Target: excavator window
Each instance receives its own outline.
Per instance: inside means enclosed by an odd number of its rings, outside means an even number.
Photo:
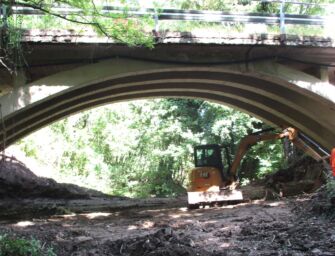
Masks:
[[[221,149],[218,145],[215,144],[211,145],[203,145],[195,147],[195,152],[194,150],[195,156],[195,166],[198,167],[214,167],[218,168],[222,171],[222,164]]]

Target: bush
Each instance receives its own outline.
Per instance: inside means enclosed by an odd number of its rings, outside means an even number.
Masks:
[[[335,200],[332,198],[335,198],[335,180],[329,179],[331,180],[328,180],[326,187],[327,194],[329,199],[331,200]]]
[[[45,247],[41,245],[40,241],[33,238],[30,239],[11,237],[6,234],[2,234],[4,235],[0,235],[0,256],[56,256],[56,255],[50,247]]]

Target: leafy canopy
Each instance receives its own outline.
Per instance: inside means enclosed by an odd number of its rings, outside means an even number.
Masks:
[[[20,147],[30,156],[45,164],[49,164],[53,172],[50,176],[60,181],[70,182],[100,190],[106,193],[139,197],[176,195],[184,192],[188,182],[188,171],[193,168],[193,146],[201,144],[223,144],[227,146],[232,160],[240,139],[249,133],[260,130],[266,126],[258,120],[236,110],[220,105],[200,100],[172,99],[157,99],[115,104],[110,106],[102,107],[75,115],[58,122],[35,133],[20,142]],[[240,177],[252,180],[269,172],[283,165],[283,154],[282,145],[280,141],[261,143],[251,148],[241,167]]]

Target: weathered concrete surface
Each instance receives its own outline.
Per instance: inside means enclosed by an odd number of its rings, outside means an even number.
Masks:
[[[276,126],[295,126],[330,150],[335,144],[335,87],[332,83],[334,70],[309,63],[320,62],[332,65],[335,59],[335,49],[331,40],[314,40],[315,47],[311,45],[311,40],[303,47],[289,46],[283,41],[273,45],[265,45],[264,40],[250,46],[248,43],[239,45],[231,44],[192,43],[186,42],[159,44],[152,50],[144,48],[131,48],[116,44],[99,44],[85,43],[75,44],[70,40],[53,37],[49,43],[38,43],[32,39],[26,46],[30,53],[25,57],[30,66],[21,69],[20,76],[14,79],[15,85],[10,93],[0,98],[1,107],[5,128],[0,135],[0,140],[6,139],[5,146],[38,129],[52,122],[82,110],[109,103],[133,99],[159,97],[182,97],[206,99],[234,107],[257,117]],[[305,44],[302,40],[295,43],[300,46]]]
[[[227,33],[227,31],[209,31],[207,28],[202,31],[186,32],[180,32],[164,31],[154,32],[154,37],[156,42],[165,44],[174,43],[194,43],[198,44],[235,45],[273,45],[298,46],[331,47],[335,47],[335,43],[332,38],[328,37],[328,38],[313,36],[283,35],[273,34]],[[93,31],[83,31],[80,33],[74,30],[49,30],[34,29],[25,31],[23,37],[23,41],[28,42],[59,43],[86,43],[101,43],[115,44],[116,42],[112,38],[104,37],[97,37],[97,34]]]
[[[157,97],[187,97],[207,99],[229,105],[249,113],[277,126],[293,125],[312,137],[326,147],[331,148],[335,143],[335,119],[330,117],[335,116],[335,87],[304,73],[289,69],[273,62],[265,62],[242,65],[194,66],[138,61],[126,59],[114,59],[88,65],[53,75],[15,89],[12,93],[1,98],[2,110],[5,121],[7,143],[13,142],[25,135],[49,123],[81,110],[108,103],[131,99]]]
[[[71,30],[29,30],[23,38],[23,44],[27,66],[23,65],[26,71],[27,83],[55,73],[91,63],[97,62],[115,57],[125,57],[133,59],[153,61],[192,64],[220,64],[232,62],[246,63],[258,60],[275,60],[284,65],[321,78],[320,66],[311,63],[333,64],[334,66],[328,68],[324,67],[322,73],[328,77],[335,84],[334,72],[335,68],[335,42],[329,38],[302,36],[303,37],[288,35],[284,36],[261,34],[234,34],[230,35],[219,33],[212,34],[208,32],[204,33],[174,32],[162,32],[155,35],[156,44],[154,50],[143,47],[128,47],[122,44],[118,44],[109,38],[99,37],[92,33],[83,33],[79,34]]]

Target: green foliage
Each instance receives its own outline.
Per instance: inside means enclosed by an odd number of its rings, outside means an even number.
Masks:
[[[281,4],[276,2],[267,2],[244,0],[230,0],[226,1],[220,0],[175,0],[173,1],[169,1],[169,7],[185,9],[208,10],[222,11],[236,13],[254,13],[275,14],[279,14]],[[165,29],[208,34],[208,32],[219,33],[246,33],[250,34],[254,33],[258,34],[261,33],[276,34],[280,33],[279,29],[279,25],[251,24],[224,22],[195,22],[197,21],[182,22],[178,21],[174,22],[170,22],[166,21],[161,23],[160,28]],[[335,9],[324,6],[321,4],[331,4],[335,3],[335,0],[309,0],[304,3],[314,3],[313,5],[309,5],[286,3],[284,5],[284,10],[285,14],[314,15],[323,15],[331,17],[335,15]],[[291,25],[286,23],[286,33],[289,34],[303,36],[317,36],[334,37],[335,35],[331,24],[330,23],[323,26]]]
[[[250,10],[256,4],[248,0],[176,0],[172,1],[177,8],[185,9],[206,10],[230,11],[232,11],[232,10],[236,12],[236,10],[241,11]]]
[[[24,54],[20,45],[23,29],[70,29],[75,30],[78,34],[82,31],[94,31],[99,35],[111,38],[117,42],[126,44],[130,46],[144,46],[152,48],[154,43],[153,38],[146,28],[152,29],[153,23],[152,17],[148,17],[133,19],[127,19],[127,12],[120,14],[110,14],[103,12],[101,8],[102,4],[111,4],[115,1],[73,0],[64,0],[60,1],[54,0],[47,0],[43,1],[37,0],[23,0],[19,1],[3,0],[1,3],[1,8],[5,8],[5,15],[1,15],[0,26],[0,47],[1,65],[5,66],[12,74],[18,66],[24,64]],[[13,6],[31,8],[39,11],[44,15],[19,15],[13,14],[11,10]],[[56,6],[77,8],[79,10],[75,14],[67,15],[60,14],[51,7]],[[125,3],[123,6],[128,7]]]
[[[40,10],[46,15],[42,16],[36,16],[30,17],[26,15],[23,16],[25,28],[35,28],[41,26],[47,26],[48,29],[52,24],[54,28],[64,28],[64,24],[68,29],[83,30],[92,29],[99,34],[105,36],[110,37],[121,43],[125,43],[131,46],[142,45],[149,47],[153,47],[153,39],[151,35],[146,33],[143,29],[147,24],[152,24],[152,18],[147,17],[135,20],[127,19],[127,14],[126,10],[123,14],[113,14],[103,12],[101,8],[103,3],[106,4],[112,4],[116,1],[108,1],[74,0],[52,1],[51,0],[42,2],[34,0],[24,0],[20,1],[16,1],[16,4],[24,6],[29,6],[35,9]],[[51,8],[56,5],[77,8],[79,11],[74,14],[68,15],[60,15]],[[127,4],[123,3],[123,7],[127,8]]]
[[[257,131],[266,126],[257,119],[228,107],[199,100],[173,99],[160,99],[114,104],[110,106],[102,107],[75,115],[58,122],[24,139],[20,144],[21,149],[38,159],[45,164],[51,165],[54,170],[53,177],[60,181],[71,182],[112,194],[140,197],[177,195],[185,191],[188,172],[194,166],[193,159],[193,146],[201,144],[222,144],[227,147],[232,160],[240,139],[249,133]],[[242,165],[240,176],[252,180],[280,166],[283,158],[281,143],[262,143],[251,148]],[[225,167],[229,168],[226,160]]]
[[[50,247],[45,247],[41,245],[40,241],[32,238],[30,239],[11,237],[6,234],[2,234],[1,236],[0,234],[0,256],[52,256],[56,256],[56,255]]]
[[[330,178],[326,184],[326,186],[327,196],[330,198],[328,199],[335,198],[335,180],[332,180]]]
[[[14,17],[9,15],[9,7],[6,11],[7,15],[3,15],[2,19],[0,21],[0,55],[1,65],[8,69],[9,73],[13,73],[15,70],[16,63],[22,63],[23,53],[22,55],[22,50],[20,46],[20,42],[22,35],[21,30],[18,28],[22,25],[22,20],[20,16]]]
[[[27,157],[37,158],[38,157],[38,153],[36,148],[33,142],[31,143],[30,144],[27,140],[26,143],[22,143],[22,147],[24,152]]]
[[[96,0],[23,0],[2,0],[1,2],[6,8],[6,15],[1,16],[0,27],[0,46],[1,64],[7,68],[12,74],[17,67],[24,64],[24,54],[20,45],[22,29],[70,29],[76,31],[76,33],[91,32],[111,38],[117,42],[124,43],[130,46],[137,46],[154,47],[154,39],[151,32],[154,27],[154,20],[152,16],[148,15],[144,17],[129,17],[127,10],[130,8],[139,7],[144,4],[148,5],[145,1],[135,0],[130,1]],[[172,8],[226,11],[237,13],[259,12],[264,13],[279,13],[280,3],[270,3],[245,0],[180,0],[166,1],[158,0],[153,2],[151,7],[159,8]],[[225,22],[169,21],[159,21],[160,30],[172,30],[215,34],[220,33],[279,33],[278,26],[259,24],[249,24]],[[287,3],[285,7],[285,13],[313,15],[334,15],[334,10],[320,5],[299,5]],[[331,24],[324,27],[316,26],[294,26],[290,25],[286,32],[297,35],[324,36],[335,36]],[[10,11],[13,5],[23,7],[28,7],[42,12],[44,15],[15,15]],[[124,7],[125,11],[120,14],[102,12],[102,4],[116,5]],[[78,12],[66,15],[61,14],[54,10],[52,6],[77,8]],[[335,0],[314,0],[309,2],[318,4],[335,3]]]
[[[248,115],[233,109],[215,104],[204,102],[200,110],[202,118],[201,126],[205,128],[204,138],[206,138],[203,142],[208,144],[221,142],[220,144],[225,145],[229,152],[230,159],[233,159],[240,140],[247,135],[262,129],[270,128],[259,120]],[[267,142],[262,142],[250,148],[241,165],[240,172],[240,177],[243,178],[254,179],[259,178],[279,167],[283,164],[283,153],[282,146],[280,141],[271,141]],[[226,162],[224,167],[228,168],[228,163]],[[269,154],[269,150],[271,150],[271,154]]]
[[[174,0],[170,2],[170,6],[172,2],[172,7],[184,9],[209,10],[225,11],[242,12],[249,12],[274,13],[279,13],[281,3],[277,2],[268,2],[245,0]],[[313,5],[305,5],[301,4],[285,3],[284,8],[285,13],[290,13],[310,15],[322,15],[327,11],[327,7],[321,5],[324,4],[330,4],[335,3],[335,0],[307,0],[303,3],[313,3]]]

